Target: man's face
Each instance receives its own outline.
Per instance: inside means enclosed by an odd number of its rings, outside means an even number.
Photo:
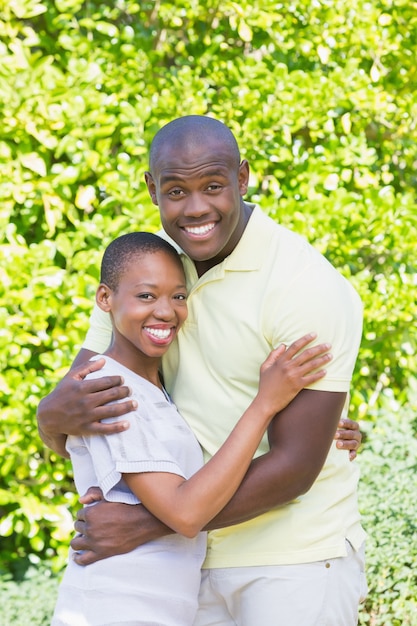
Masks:
[[[247,189],[249,170],[246,160],[239,165],[230,147],[209,139],[203,145],[191,142],[187,142],[180,146],[172,146],[165,144],[160,150],[151,174],[146,172],[146,180],[152,200],[159,207],[163,229],[196,263],[203,262],[208,267],[220,262],[233,251],[243,233],[246,224],[245,207],[242,198]]]

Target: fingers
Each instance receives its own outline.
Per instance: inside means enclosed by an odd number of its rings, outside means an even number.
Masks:
[[[103,419],[109,417],[118,417],[124,414],[136,409],[138,405],[136,399],[128,399],[123,402],[114,402],[123,398],[117,397],[113,400],[104,399],[105,405],[101,407],[101,402],[103,401],[104,395],[109,395],[107,392],[103,392],[103,396],[101,395],[96,397],[100,399],[100,404],[96,406],[96,412],[99,416],[99,419]],[[114,390],[115,393],[109,394],[112,395],[118,396],[122,394],[117,393],[117,390]]]
[[[293,358],[296,354],[310,343],[317,337],[317,333],[309,333],[295,341],[289,346],[287,350],[287,354],[289,358]]]
[[[273,365],[274,362],[280,357],[286,353],[286,348],[285,344],[280,344],[278,347],[271,351],[267,358],[264,362],[263,366],[268,366]]]
[[[286,352],[286,357],[289,359],[294,359],[298,365],[302,365],[315,359],[320,359],[316,362],[320,365],[331,359],[327,356],[332,345],[328,343],[323,343],[307,348],[305,347],[317,337],[316,333],[309,333],[292,343],[288,348]]]
[[[117,421],[109,423],[93,422],[86,426],[84,430],[87,436],[94,435],[110,435],[120,433],[125,431],[129,429],[130,425],[128,421]]]
[[[90,504],[104,500],[103,494],[102,490],[98,487],[90,487],[86,493],[79,498],[79,502],[85,505],[86,504]]]
[[[329,361],[332,357],[329,351],[331,348],[331,344],[327,343],[323,343],[312,347],[307,348],[300,353],[292,357],[295,362],[300,366],[307,365],[311,368],[312,362],[317,363],[320,365]]]
[[[354,460],[357,456],[357,450],[359,446],[356,440],[338,440],[336,443],[336,447],[340,450],[344,450],[349,451],[349,457],[350,461]]]
[[[300,355],[293,357],[292,364],[296,367],[298,376],[301,376],[305,386],[307,386],[319,380],[325,376],[327,372],[324,366],[330,362],[332,358],[332,354],[327,351],[330,349],[330,344],[321,344],[313,348],[307,349]]]
[[[345,450],[349,451],[349,460],[352,461],[357,458],[357,452],[362,442],[362,434],[359,429],[359,423],[347,418],[341,418],[338,425],[338,429],[335,434],[336,444],[337,448],[341,450]]]
[[[311,372],[307,371],[306,373],[303,373],[302,378],[303,386],[306,387],[312,384],[325,377],[328,372],[324,369],[316,369],[315,365],[312,366],[315,371]],[[314,364],[314,361],[310,362]],[[309,370],[311,369],[309,366]]]
[[[351,419],[347,418],[341,418],[338,425],[338,428],[348,430],[356,431],[360,432],[359,429],[359,423]]]
[[[106,391],[110,393],[115,389],[123,389],[124,397],[128,396],[130,392],[129,387],[123,385],[125,380],[120,376],[102,376],[104,377],[95,378],[83,381],[83,385],[88,393],[98,393]],[[114,398],[110,395],[110,401]]]
[[[109,418],[117,418],[133,411],[137,408],[138,404],[135,399],[129,399],[122,402],[115,402],[115,400],[121,399],[131,392],[127,387],[118,387],[94,394],[88,394],[79,398],[78,411],[82,416],[90,416],[91,421],[86,423],[84,419],[83,428],[84,434],[113,434],[121,432],[129,428],[129,422],[125,420],[108,423],[100,422]]]
[[[99,560],[96,554],[91,550],[86,550],[84,551],[78,552],[74,552],[72,557],[75,562],[79,565],[85,566],[93,563]]]
[[[84,551],[82,552],[73,554],[73,559],[78,565],[85,566],[93,563],[97,561],[98,559],[94,552],[90,551]]]
[[[94,407],[89,411],[94,421],[85,426],[89,434],[110,434],[124,431],[129,427],[129,423],[127,420],[108,423],[103,423],[98,421],[109,418],[116,418],[122,416],[135,410],[138,406],[137,401],[132,399],[121,403],[113,403]]]
[[[309,333],[291,344],[287,350],[285,344],[282,344],[272,351],[264,363],[261,367],[261,373],[274,365],[284,365],[292,370],[292,375],[297,377],[307,386],[321,379],[326,375],[326,370],[322,368],[333,358],[329,351],[332,346],[328,343],[324,343],[308,348],[305,347],[316,338],[316,333]]]
[[[339,447],[343,447],[345,449],[353,449],[357,450],[361,444],[362,440],[362,435],[360,431],[358,426],[353,430],[350,425],[345,423],[345,418],[339,422],[338,430],[336,432],[335,437],[338,441],[338,443],[344,444]]]
[[[101,419],[112,416],[117,417],[136,408],[136,403],[132,404],[130,400],[122,404],[116,405],[111,409],[103,405],[126,399],[131,395],[131,389],[124,385],[124,379],[120,376],[106,376],[85,380],[81,377],[88,374],[92,369],[89,365],[82,365],[77,369],[80,376],[64,378],[60,384],[66,380],[66,397],[71,400],[70,404],[78,406],[78,412],[88,415],[95,408],[99,409],[103,408],[94,419]],[[104,358],[92,363],[104,363]],[[100,369],[95,366],[96,370]]]
[[[86,548],[86,544],[83,531],[85,530],[85,522],[78,520],[76,520],[74,524],[74,528],[79,534],[72,539],[70,543],[71,547],[75,550],[82,550]]]
[[[339,430],[335,435],[337,449],[357,451],[360,447],[360,443],[357,439],[353,439],[347,438],[347,434],[345,439],[341,439],[339,435]]]
[[[273,360],[284,354],[286,359],[289,360],[293,359],[297,360],[297,364],[301,365],[318,357],[323,357],[325,353],[328,353],[331,348],[331,344],[327,343],[324,343],[302,350],[318,336],[314,333],[310,333],[295,341],[287,348],[285,344],[280,344],[276,349],[271,352],[270,357],[272,356]],[[325,357],[320,360],[325,363],[328,359]]]
[[[104,357],[94,361],[88,361],[78,366],[73,368],[73,369],[70,373],[71,377],[79,380],[83,380],[89,373],[100,370],[104,366],[105,362]]]

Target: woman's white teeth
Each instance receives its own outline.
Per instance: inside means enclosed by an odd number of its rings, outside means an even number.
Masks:
[[[170,336],[171,332],[171,329],[159,329],[146,327],[146,331],[150,334],[154,336],[159,339],[166,339]]]
[[[202,226],[190,227],[186,227],[185,230],[190,233],[193,234],[197,235],[201,235],[205,234],[209,232],[213,229],[215,225],[214,223],[210,223]]]

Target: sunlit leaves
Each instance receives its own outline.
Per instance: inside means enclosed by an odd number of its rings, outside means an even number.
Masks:
[[[417,14],[414,1],[300,0],[285,4],[270,0],[153,2],[81,0],[0,0],[0,409],[0,511],[8,543],[1,555],[9,569],[28,555],[63,558],[62,511],[71,499],[67,496],[71,485],[68,465],[43,448],[36,432],[35,413],[38,401],[61,378],[82,343],[94,295],[102,249],[115,236],[133,229],[158,230],[159,218],[142,178],[147,167],[149,142],[159,127],[180,114],[212,114],[231,126],[252,169],[248,198],[258,202],[273,218],[303,234],[354,283],[365,306],[364,336],[352,391],[352,407],[358,416],[373,420],[375,411],[390,393],[396,402],[417,404],[409,392],[416,380],[416,302],[417,74],[415,56],[417,45]],[[36,517],[36,501],[43,516]]]

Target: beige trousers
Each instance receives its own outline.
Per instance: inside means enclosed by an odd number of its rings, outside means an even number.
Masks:
[[[194,626],[357,626],[359,605],[366,598],[367,588],[364,570],[364,546],[356,552],[347,541],[348,556],[308,564],[275,566],[249,567],[203,570],[203,574],[199,600],[199,609]]]

